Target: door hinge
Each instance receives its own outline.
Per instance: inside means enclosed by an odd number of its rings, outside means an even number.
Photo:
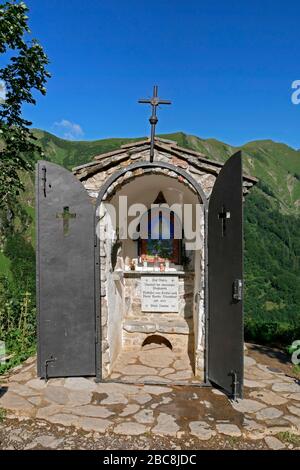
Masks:
[[[47,170],[45,166],[43,166],[42,169],[43,174],[42,178],[43,184],[43,189],[44,197],[46,197],[46,184],[47,180],[46,175]]]

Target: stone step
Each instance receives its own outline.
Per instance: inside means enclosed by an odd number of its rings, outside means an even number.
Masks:
[[[149,321],[129,320],[125,320],[123,324],[123,329],[128,332],[131,333],[171,333],[188,335],[190,333],[190,329],[189,325],[186,321],[182,320],[173,321],[154,321],[156,322]]]

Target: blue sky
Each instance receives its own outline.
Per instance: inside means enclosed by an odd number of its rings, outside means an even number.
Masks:
[[[250,140],[270,138],[300,148],[300,106],[291,103],[292,82],[300,78],[299,22],[300,18],[300,1],[256,0],[246,1],[140,0],[25,0],[29,7],[30,26],[34,37],[40,40],[51,61],[49,68],[52,74],[47,87],[47,97],[40,96],[36,107],[25,107],[25,113],[35,126],[68,138],[89,140],[110,137],[142,136],[149,133],[148,119],[150,112],[149,106],[136,104],[139,98],[151,96],[153,84],[158,84],[161,98],[172,99],[173,105],[159,109],[158,133],[181,131],[203,137],[213,137],[238,146]]]

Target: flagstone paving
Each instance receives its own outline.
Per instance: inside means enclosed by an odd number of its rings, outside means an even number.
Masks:
[[[6,417],[0,425],[0,448],[75,448],[96,448],[100,438],[102,445],[124,448],[147,448],[146,444],[162,448],[168,444],[172,448],[215,448],[229,447],[244,448],[266,448],[275,449],[300,447],[300,381],[280,370],[280,362],[276,368],[256,360],[248,347],[245,365],[245,399],[232,402],[221,390],[200,387],[190,384],[185,386],[167,384],[159,385],[106,382],[97,384],[92,378],[51,379],[46,383],[36,377],[35,358],[31,358],[2,379],[0,391],[0,409],[6,410]],[[185,372],[185,360],[173,359],[168,350],[164,359],[151,362],[148,354],[142,354],[136,377],[148,372],[156,377],[162,372],[156,369],[169,369],[175,370],[167,376]],[[123,373],[127,374],[137,364],[131,363],[123,366]],[[163,356],[164,350],[158,353]]]
[[[164,345],[151,344],[145,346],[139,351],[122,351],[119,355],[114,365],[112,375],[108,378],[121,380],[125,382],[156,383],[164,383],[168,384],[176,382],[176,384],[195,384],[199,383],[199,379],[195,378],[191,359],[188,353],[183,354],[182,351],[175,351],[170,349]]]

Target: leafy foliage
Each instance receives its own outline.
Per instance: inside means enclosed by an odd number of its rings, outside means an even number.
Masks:
[[[7,234],[3,246],[3,254],[11,261],[10,277],[3,274],[0,277],[0,339],[5,341],[7,354],[12,354],[12,358],[8,364],[0,366],[0,372],[1,372],[25,359],[33,352],[35,347],[36,329],[35,285],[35,252],[31,241],[27,235],[27,226],[32,223],[31,217],[23,214],[24,218],[19,225],[15,223],[13,230]]]
[[[27,40],[30,33],[28,25],[27,7],[24,2],[5,1],[0,6],[0,52],[6,65],[0,67],[0,83],[5,95],[0,102],[0,234],[1,261],[6,265],[6,272],[0,277],[0,339],[5,340],[7,352],[13,354],[10,366],[27,357],[34,346],[35,340],[35,258],[31,228],[33,219],[28,206],[32,197],[26,198],[26,205],[22,191],[26,187],[32,189],[28,176],[33,168],[36,156],[42,154],[41,148],[29,127],[32,123],[22,117],[22,104],[36,105],[34,92],[46,93],[45,84],[50,75],[46,70],[48,59],[41,46],[35,39]],[[1,365],[0,370],[7,368]]]
[[[28,25],[27,6],[22,2],[8,1],[0,6],[0,52],[7,60],[7,65],[0,69],[0,80],[5,86],[5,97],[0,104],[0,135],[1,139],[0,158],[0,204],[2,223],[2,227],[10,224],[6,217],[8,212],[13,215],[18,202],[17,197],[23,188],[19,173],[21,170],[30,171],[33,167],[35,153],[41,154],[40,146],[36,144],[36,139],[29,129],[31,122],[22,117],[22,105],[26,103],[34,105],[36,102],[32,92],[38,91],[44,95],[46,93],[45,84],[49,74],[45,68],[48,63],[48,59],[43,50],[42,46],[34,39],[30,41],[24,40],[30,32]]]
[[[245,334],[246,338],[262,343],[273,343],[288,344],[300,337],[300,221],[298,217],[281,213],[266,195],[270,194],[270,189],[264,192],[258,188],[254,188],[246,200],[245,209],[245,309],[246,316],[245,327]]]
[[[12,358],[8,364],[0,365],[0,373],[4,371],[9,367],[16,364],[25,359],[33,352],[35,347],[36,327],[36,311],[32,294],[30,292],[21,290],[14,284],[8,281],[5,277],[1,277],[0,282],[0,338],[5,341],[6,349],[6,353],[12,353]]]

